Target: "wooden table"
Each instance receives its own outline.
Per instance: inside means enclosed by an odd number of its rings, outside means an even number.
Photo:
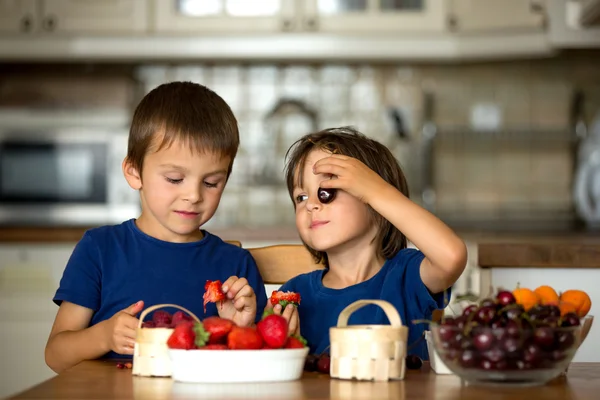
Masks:
[[[140,399],[240,398],[273,399],[340,399],[465,400],[493,400],[508,399],[512,400],[555,399],[591,400],[600,398],[600,363],[581,363],[571,365],[567,376],[561,376],[544,386],[527,388],[495,388],[463,385],[458,377],[451,375],[437,375],[431,371],[427,363],[418,371],[408,370],[404,381],[378,382],[361,382],[332,379],[327,375],[315,373],[305,373],[301,380],[289,382],[252,384],[190,384],[175,382],[169,378],[132,377],[131,370],[117,369],[114,361],[87,361],[12,398],[19,399]]]

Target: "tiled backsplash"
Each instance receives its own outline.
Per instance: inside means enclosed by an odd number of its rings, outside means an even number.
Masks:
[[[545,209],[552,215],[572,213],[572,179],[575,166],[575,150],[566,140],[556,141],[552,135],[569,135],[571,99],[575,88],[583,89],[585,96],[585,117],[588,123],[600,108],[600,53],[596,51],[575,51],[551,59],[461,64],[282,64],[222,64],[198,63],[130,66],[99,65],[71,67],[58,65],[27,69],[25,73],[0,65],[0,72],[9,70],[0,79],[0,105],[13,103],[27,105],[28,97],[35,104],[76,104],[79,108],[129,104],[131,110],[146,92],[162,83],[175,80],[189,80],[202,83],[219,93],[231,106],[239,121],[242,145],[219,210],[209,225],[220,228],[239,226],[264,227],[294,227],[292,205],[283,182],[284,155],[289,145],[301,135],[316,128],[351,125],[386,144],[398,158],[408,178],[412,198],[419,203],[424,183],[423,125],[426,120],[425,97],[430,92],[434,100],[432,120],[438,127],[438,138],[433,155],[433,181],[435,188],[435,210],[444,215],[484,215],[501,218],[511,213],[532,217]],[[446,140],[452,132],[466,132],[476,123],[514,132],[512,139],[488,140],[489,132],[462,135],[460,140]],[[394,112],[401,115],[402,127],[393,117]],[[138,90],[130,90],[137,79]],[[520,132],[530,139],[519,137]]]
[[[434,181],[436,188],[436,210],[443,214],[485,214],[493,218],[512,213],[533,218],[542,210],[568,216],[572,208],[571,186],[574,169],[574,150],[567,140],[556,141],[552,135],[566,137],[571,134],[570,108],[573,91],[580,87],[586,94],[586,116],[589,122],[595,112],[600,112],[600,70],[592,67],[600,61],[599,53],[578,52],[551,59],[477,64],[419,65],[318,65],[302,64],[280,65],[155,65],[139,67],[136,72],[147,91],[161,83],[174,80],[190,80],[203,83],[224,97],[239,118],[242,146],[220,209],[211,224],[218,227],[233,225],[266,226],[293,225],[292,206],[283,183],[283,157],[288,146],[302,134],[312,130],[310,120],[296,109],[268,118],[279,100],[287,99],[304,103],[307,108],[316,111],[316,128],[351,125],[389,146],[401,163],[408,177],[413,199],[420,203],[423,159],[421,127],[424,121],[424,95],[431,92],[435,101],[433,119],[442,137],[445,130],[467,130],[473,126],[475,106],[491,107],[495,113],[492,122],[500,129],[525,133],[530,139],[518,138],[486,141],[467,135],[459,141],[441,141],[434,151]],[[401,115],[408,137],[402,138],[390,113],[396,109]]]

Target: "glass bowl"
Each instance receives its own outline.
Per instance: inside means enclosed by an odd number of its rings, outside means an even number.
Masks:
[[[491,326],[483,326],[475,323],[467,324],[458,324],[450,317],[440,323],[431,323],[430,327],[433,346],[445,365],[455,374],[468,383],[473,384],[512,386],[533,386],[542,385],[564,372],[577,351],[581,337],[581,326],[558,327],[554,326],[535,326],[524,321],[510,320]]]

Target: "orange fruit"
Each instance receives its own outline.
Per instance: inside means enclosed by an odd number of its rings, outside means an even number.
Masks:
[[[581,318],[585,316],[589,313],[591,306],[591,300],[588,294],[581,290],[567,290],[560,295],[560,301],[570,303],[575,306],[577,315]]]
[[[538,296],[540,304],[545,305],[559,305],[559,297],[555,290],[552,287],[545,285],[542,286],[540,286],[534,290],[535,294]]]
[[[539,304],[539,297],[535,292],[530,289],[526,288],[516,288],[512,293],[516,300],[516,303],[522,305],[526,311],[535,306]]]
[[[576,306],[571,303],[562,301],[558,304],[559,307],[561,316],[563,316],[567,314],[568,313],[573,313],[577,314],[577,310]]]

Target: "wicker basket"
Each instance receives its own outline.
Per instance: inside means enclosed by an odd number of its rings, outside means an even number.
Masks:
[[[172,304],[159,304],[146,308],[140,316],[137,331],[136,340],[134,349],[132,375],[166,377],[171,376],[171,362],[166,342],[174,330],[171,328],[142,328],[141,326],[145,317],[151,312],[163,307],[171,307],[179,309],[189,314],[195,321],[200,322],[200,320],[191,312],[185,308]]]
[[[405,360],[407,349],[408,328],[402,325],[401,319],[396,309],[390,303],[380,300],[359,300],[346,307],[340,314],[338,318],[337,327],[330,328],[331,355],[330,375],[335,378],[383,381],[391,379],[404,379],[405,371]],[[350,314],[369,304],[377,305],[382,308],[392,325],[347,325]]]

